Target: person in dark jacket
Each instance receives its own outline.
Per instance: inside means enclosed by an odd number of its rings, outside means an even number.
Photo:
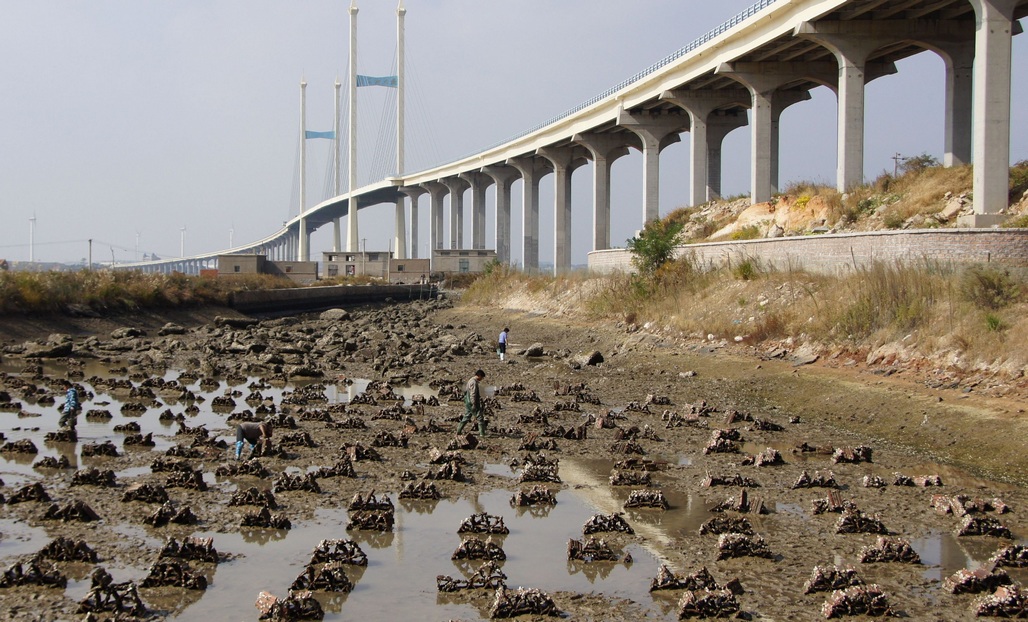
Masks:
[[[236,431],[236,439],[235,456],[237,460],[240,459],[244,441],[250,445],[251,455],[258,444],[271,439],[272,435],[272,426],[270,422],[243,422],[238,425]]]
[[[485,372],[479,368],[475,373],[467,382],[464,398],[465,408],[465,413],[460,422],[457,431],[458,435],[462,433],[464,428],[467,424],[473,418],[477,419],[479,432],[481,436],[485,437],[486,431],[486,424],[484,412],[484,407],[479,384],[485,377]]]

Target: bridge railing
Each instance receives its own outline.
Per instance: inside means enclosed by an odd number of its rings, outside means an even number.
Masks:
[[[778,1],[779,0],[761,0],[743,11],[671,54],[625,80],[584,102],[546,121],[499,142],[493,144],[480,151],[485,151],[514,141],[577,113],[582,110],[606,98],[704,45]],[[467,157],[479,152],[477,151],[464,156]]]

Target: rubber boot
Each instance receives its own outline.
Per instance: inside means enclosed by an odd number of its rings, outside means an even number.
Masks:
[[[500,361],[503,362],[504,360],[505,354],[501,353],[499,356]]]
[[[238,441],[236,442],[235,451],[235,457],[238,461],[241,457],[241,453],[243,446],[244,442],[242,441]]]
[[[486,425],[484,421],[485,420],[480,420],[478,426],[480,437],[484,438],[486,435]]]
[[[456,434],[458,435],[462,434],[462,432],[467,423],[467,420],[463,420],[459,423]]]

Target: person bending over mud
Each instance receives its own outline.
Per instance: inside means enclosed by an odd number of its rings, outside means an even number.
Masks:
[[[270,442],[272,435],[272,424],[269,422],[244,422],[237,425],[236,434],[235,459],[240,459],[244,441],[250,445],[250,455],[252,456],[258,445],[266,442]]]

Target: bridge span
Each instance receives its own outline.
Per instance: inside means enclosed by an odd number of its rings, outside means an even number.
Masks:
[[[1019,20],[1028,14],[1028,0],[761,0],[743,12],[636,75],[556,117],[482,151],[430,169],[392,177],[330,199],[296,216],[264,240],[211,254],[173,260],[124,264],[120,268],[193,273],[215,265],[218,254],[256,253],[283,260],[309,260],[309,235],[320,227],[349,215],[352,199],[354,210],[384,203],[397,205],[395,225],[399,257],[417,257],[419,202],[426,196],[430,212],[428,238],[430,249],[456,248],[464,238],[464,194],[471,189],[470,230],[473,250],[494,244],[501,263],[511,259],[511,187],[519,179],[523,184],[521,254],[526,271],[539,268],[539,187],[545,178],[553,178],[554,271],[571,269],[571,175],[587,164],[592,171],[591,250],[610,249],[611,165],[633,148],[643,154],[640,225],[659,216],[660,152],[687,134],[690,147],[690,205],[701,204],[721,194],[721,145],[728,132],[747,126],[751,134],[750,196],[753,203],[767,201],[778,189],[778,120],[785,109],[810,99],[810,90],[822,85],[834,90],[838,98],[836,188],[843,192],[864,182],[864,85],[877,78],[896,73],[896,61],[924,52],[939,54],[945,65],[944,165],[973,164],[973,214],[959,224],[968,227],[997,226],[1008,199],[1011,104],[1011,39],[1022,31]],[[485,232],[487,189],[495,184],[495,231]],[[449,222],[444,222],[446,197],[450,203]]]

